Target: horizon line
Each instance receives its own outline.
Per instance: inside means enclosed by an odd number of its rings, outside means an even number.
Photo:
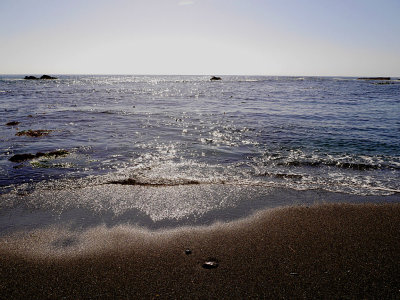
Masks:
[[[385,77],[395,78],[400,79],[400,75],[396,76],[388,75],[277,75],[255,74],[220,74],[216,73],[202,74],[179,74],[175,73],[169,74],[152,74],[148,73],[138,74],[116,73],[0,73],[0,76],[19,76],[45,75],[70,76],[248,76],[253,77],[257,76],[262,77],[335,77],[358,78]]]

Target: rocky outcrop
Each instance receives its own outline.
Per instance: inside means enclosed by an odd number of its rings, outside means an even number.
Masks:
[[[39,78],[34,76],[25,76],[25,78],[23,79],[28,80],[32,80],[47,79],[45,80],[50,79],[56,79],[58,78],[47,75],[43,75]]]
[[[209,79],[212,81],[221,80],[223,79],[221,77],[213,76]]]
[[[42,79],[56,79],[58,78],[47,75],[43,75],[39,78]]]

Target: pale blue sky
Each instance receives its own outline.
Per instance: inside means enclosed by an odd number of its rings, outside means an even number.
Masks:
[[[371,1],[367,0],[263,0],[112,0],[0,0],[0,74],[209,74],[347,76],[400,76],[400,0]]]

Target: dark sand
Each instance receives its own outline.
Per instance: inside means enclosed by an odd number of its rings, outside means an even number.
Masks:
[[[353,298],[400,299],[400,204],[326,204],[309,207],[292,207],[267,210],[250,218],[226,224],[217,224],[208,227],[184,228],[166,231],[147,231],[124,226],[110,228],[98,227],[79,232],[58,228],[43,229],[0,239],[0,297],[5,299],[16,298],[27,299],[62,298],[71,299],[94,298],[117,298],[130,299],[153,298],[237,298],[327,298],[342,299]],[[201,266],[209,258],[215,258],[219,264],[216,269],[206,269]],[[190,249],[193,254],[185,255],[185,249]]]

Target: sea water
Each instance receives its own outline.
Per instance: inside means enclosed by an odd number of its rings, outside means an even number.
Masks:
[[[16,221],[4,218],[11,215],[68,211],[68,216],[79,215],[78,209],[112,215],[114,219],[131,211],[128,219],[136,223],[140,216],[155,221],[182,219],[206,214],[219,209],[250,205],[253,200],[266,204],[284,196],[272,196],[277,190],[298,191],[327,193],[332,192],[352,196],[375,196],[400,195],[400,80],[383,81],[361,80],[356,78],[300,77],[223,76],[221,81],[210,81],[210,76],[60,76],[55,80],[22,80],[23,76],[4,76],[0,77],[0,210],[2,229]],[[17,154],[46,153],[61,149],[69,151],[66,156],[45,156],[14,163],[9,159]],[[39,137],[16,135],[23,130],[50,130],[49,134]],[[14,120],[18,125],[5,125]]]

